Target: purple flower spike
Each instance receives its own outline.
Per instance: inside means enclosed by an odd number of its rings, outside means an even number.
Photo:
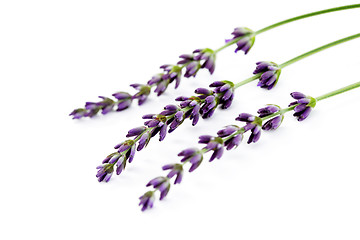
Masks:
[[[70,116],[74,117],[72,118],[75,119],[79,119],[85,116],[87,112],[86,109],[80,108],[78,109],[76,109],[72,111],[69,115]]]
[[[214,74],[213,73],[215,69],[215,65],[216,55],[214,51],[208,48],[204,49],[198,49],[192,52],[197,55],[194,56],[194,60],[198,61],[202,61],[201,64],[201,68],[205,68],[209,70],[210,74]]]
[[[142,126],[140,127],[134,128],[128,131],[128,135],[127,133],[126,137],[131,137],[136,136],[136,137],[141,134],[146,130],[146,127]]]
[[[256,125],[255,127],[251,129],[251,134],[247,142],[248,144],[252,143],[256,143],[259,139],[261,135],[261,126]]]
[[[242,113],[234,120],[245,122],[253,122],[255,120],[255,116],[252,115],[247,113]]]
[[[210,84],[210,87],[214,87],[214,90],[213,90],[217,95],[218,100],[219,98],[219,103],[218,103],[221,107],[222,109],[226,109],[230,107],[232,103],[234,96],[235,87],[234,89],[234,83],[230,81],[217,81]]]
[[[255,41],[255,36],[254,32],[250,29],[249,28],[239,27],[240,28],[235,28],[235,29],[232,33],[233,37],[234,38],[225,40],[226,43],[234,41],[237,45],[237,48],[235,49],[235,53],[241,50],[242,52],[243,50],[246,55],[253,45]]]
[[[232,137],[224,142],[224,146],[225,146],[227,150],[231,150],[233,148],[238,146],[241,142],[243,138],[243,134],[241,133],[238,134]]]
[[[272,130],[276,130],[281,124],[283,120],[284,116],[282,115],[278,115],[280,116],[277,116],[267,121],[263,124],[262,129],[266,131]]]
[[[107,182],[109,181],[112,175],[114,170],[113,165],[114,164],[105,164],[97,167],[98,171],[96,175],[96,178],[97,176],[99,182],[103,182],[101,181]]]
[[[182,164],[169,164],[162,167],[163,170],[172,170],[168,173],[167,177],[170,179],[174,176],[176,175],[176,180],[175,178],[174,184],[180,184],[182,180],[183,176],[183,168]]]
[[[200,69],[201,68],[201,64],[199,62],[195,61],[192,62],[187,65],[186,66],[186,71],[184,75],[184,77],[188,78],[193,77],[195,77],[197,73]]]
[[[294,111],[295,113],[292,115],[296,117],[298,121],[302,121],[306,119],[309,115],[311,111],[316,105],[316,99],[310,96],[307,96],[299,92],[294,92],[290,94],[293,98],[297,100],[297,101],[290,103],[289,106],[295,106]]]
[[[274,117],[267,121],[263,124],[262,129],[266,131],[272,130],[276,130],[281,124],[285,115],[281,114]],[[262,118],[278,112],[282,109],[279,106],[275,105],[267,105],[267,106],[258,110],[259,117]]]
[[[140,137],[139,142],[137,149],[137,151],[141,151],[148,143],[150,141],[150,137],[149,133],[145,132],[147,133],[145,133]]]
[[[148,85],[138,84],[131,84],[130,86],[139,91],[134,95],[133,94],[132,99],[138,99],[138,105],[142,105],[147,99],[150,93],[151,89],[152,88]]]
[[[241,129],[238,126],[234,125],[230,125],[228,126],[227,126],[223,129],[218,131],[217,133],[218,137],[219,137],[223,138],[228,136]]]
[[[250,114],[246,113],[241,113],[235,120],[244,122],[248,123],[243,127],[244,131],[244,132],[251,131],[251,134],[247,142],[248,144],[252,143],[256,143],[259,139],[261,135],[262,121],[262,120],[260,117],[254,116]]]
[[[198,168],[201,163],[203,159],[203,155],[201,151],[199,149],[193,148],[188,148],[190,149],[186,149],[180,152],[178,155],[179,156],[183,157],[181,160],[181,162],[190,162],[192,165],[189,170],[189,172],[191,172]]]
[[[146,185],[147,187],[152,186],[160,191],[160,200],[162,200],[168,193],[170,189],[170,183],[168,178],[166,177],[158,177],[153,179]]]
[[[224,149],[224,143],[221,137],[213,137],[206,135],[204,135],[199,137],[199,143],[202,143],[207,145],[203,148],[207,151],[213,151],[213,153],[209,160],[210,162],[214,160],[215,158],[220,159],[222,156]]]
[[[266,89],[270,90],[277,84],[281,71],[281,69],[276,63],[272,62],[262,61],[260,62],[256,62],[257,66],[253,73],[254,74],[261,74],[259,81],[257,85],[262,88],[266,88]]]
[[[153,206],[153,204],[155,200],[154,192],[153,191],[149,191],[147,192],[139,198],[140,200],[139,206],[143,205],[141,210],[144,211],[148,209],[148,208],[152,208]]]
[[[100,110],[102,114],[106,114],[112,110],[115,104],[115,102],[111,99],[106,97],[100,96],[98,97],[102,99],[102,100],[98,102],[86,102],[85,107],[86,108],[75,109],[72,113],[71,111],[70,116],[73,116],[73,119],[79,119],[83,117],[92,117],[96,115]],[[121,101],[123,100],[118,100]]]

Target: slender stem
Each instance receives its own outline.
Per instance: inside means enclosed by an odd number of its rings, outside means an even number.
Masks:
[[[307,52],[296,57],[286,62],[279,65],[279,68],[283,68],[292,64],[300,60],[319,52],[348,41],[355,39],[360,37],[360,33],[346,37],[327,44]],[[260,78],[262,74],[260,73],[253,76],[235,84],[234,86],[235,90],[237,88],[253,81]]]
[[[356,88],[360,87],[360,81],[358,82],[357,82],[353,84],[347,86],[336,90],[325,94],[320,96],[315,99],[318,101],[320,101],[333,96],[343,93]]]
[[[312,50],[296,57],[284,63],[279,65],[280,68],[283,68],[302,59],[319,52],[329,48],[340,44],[346,42],[360,37],[360,33],[346,37],[338,40],[322,46],[318,48]]]
[[[334,96],[354,89],[360,87],[360,81],[355,83],[354,83],[345,87],[335,90],[320,96],[315,99],[318,101],[320,101],[324,99],[329,98]],[[262,121],[278,116],[293,110],[298,104],[291,106],[280,110],[272,114],[261,118]],[[244,132],[244,128],[242,128],[232,134],[224,138],[223,137],[223,141],[226,141],[230,139],[235,136]]]
[[[255,80],[260,78],[261,74],[260,72],[259,74],[257,74],[240,82],[236,83],[234,86],[235,89],[241,86],[251,82]]]
[[[297,104],[295,105],[294,105],[290,107],[285,108],[280,110],[279,111],[267,116],[261,118],[262,120],[263,121],[274,117],[278,115],[280,115],[293,110],[298,104]]]
[[[255,32],[256,35],[267,31],[269,30],[285,24],[302,19],[310,17],[327,13],[350,9],[359,8],[360,8],[360,4],[355,4],[351,5],[348,5],[332,8],[318,11],[302,15],[285,20],[271,25],[261,29]]]
[[[255,32],[254,31],[254,35],[257,35],[267,31],[285,24],[299,20],[310,17],[327,13],[351,9],[360,8],[360,4],[354,4],[352,5],[348,5],[327,9],[318,11],[302,15],[285,20],[279,22],[268,26],[259,30]],[[228,47],[232,45],[242,38],[243,37],[239,37],[232,40],[221,47],[215,50],[215,54]]]
[[[238,37],[240,38],[236,38],[226,43],[226,44],[219,48],[214,51],[215,54],[228,47],[232,45],[241,39],[243,37]]]

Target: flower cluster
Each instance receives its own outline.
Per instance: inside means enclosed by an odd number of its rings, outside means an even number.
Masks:
[[[280,114],[272,118],[263,124],[262,129],[266,131],[272,130],[276,130],[281,124],[284,118],[284,114]],[[269,116],[273,115],[272,114],[278,113],[282,110],[281,109],[279,106],[271,104],[270,104],[263,108],[261,108],[256,112],[259,114],[258,117],[263,118]]]
[[[232,33],[233,37],[232,39],[226,39],[225,42],[227,43],[232,42],[236,42],[237,48],[235,49],[235,53],[236,53],[241,50],[242,52],[243,50],[245,54],[247,54],[253,45],[255,41],[255,34],[251,29],[244,27],[238,27],[237,29],[236,27]]]
[[[177,155],[181,157],[180,163],[170,164],[163,166],[162,170],[170,170],[166,177],[159,177],[155,178],[148,183],[147,187],[152,185],[156,188],[160,189],[160,201],[167,195],[170,188],[170,179],[176,175],[176,178],[173,184],[179,184],[183,178],[184,170],[183,166],[187,163],[191,164],[188,172],[192,172],[198,168],[202,162],[204,154],[210,152],[212,153],[208,161],[211,162],[215,159],[220,159],[224,153],[224,149],[230,150],[238,146],[242,141],[246,132],[251,132],[249,137],[247,143],[254,143],[258,141],[261,135],[261,129],[266,130],[276,130],[280,125],[283,118],[283,113],[278,105],[267,105],[267,106],[258,110],[259,117],[246,113],[241,113],[235,120],[240,121],[245,123],[245,126],[241,127],[234,125],[227,126],[217,132],[217,136],[203,135],[199,137],[199,144],[206,144],[201,150],[197,148],[189,148],[182,151]],[[154,202],[154,194],[157,189],[146,193],[140,197],[140,205],[142,205],[142,211],[152,207]],[[143,199],[151,199],[151,204],[149,204]],[[262,124],[263,120],[267,120],[265,124]],[[158,184],[151,184],[155,182]]]
[[[288,105],[291,106],[295,106],[294,111],[296,112],[292,115],[296,117],[298,121],[302,121],[306,119],[309,115],[313,107],[314,108],[316,105],[316,99],[312,97],[304,95],[303,93],[298,92],[294,92],[290,94],[296,101],[293,102]]]
[[[111,154],[108,156],[117,156],[113,158],[108,157],[103,161],[103,165],[98,167],[98,172],[97,176],[99,181],[109,180],[111,175],[106,179],[101,176],[102,169],[112,169],[116,166],[116,172],[118,175],[125,169],[126,161],[130,163],[133,159],[135,154],[135,150],[140,151],[147,146],[151,139],[159,133],[159,140],[161,141],[165,139],[167,133],[170,133],[177,129],[186,119],[192,120],[192,125],[196,125],[201,117],[204,118],[210,118],[218,107],[227,108],[231,105],[234,95],[234,84],[229,81],[216,81],[209,86],[215,89],[213,90],[199,88],[195,90],[196,96],[188,97],[181,96],[175,99],[180,102],[178,106],[174,105],[166,105],[163,111],[158,114],[149,114],[142,116],[145,121],[143,126],[131,129],[126,136],[128,138],[134,138],[125,141],[115,146],[118,151]],[[200,162],[193,159],[193,171]]]
[[[131,84],[130,86],[138,91],[133,95],[126,92],[117,92],[112,95],[116,100],[106,97],[100,97],[103,101],[95,102],[88,102],[85,104],[85,108],[77,108],[69,114],[75,119],[79,119],[83,117],[92,117],[99,113],[106,114],[111,111],[113,111],[115,106],[117,106],[116,111],[121,111],[127,109],[132,104],[133,100],[137,99],[139,105],[142,105],[147,99],[153,87],[155,88],[154,92],[159,96],[165,92],[169,84],[175,82],[175,89],[180,85],[181,78],[183,74],[183,69],[185,69],[184,77],[188,78],[196,76],[197,72],[201,69],[207,69],[212,75],[215,68],[216,53],[212,49],[207,48],[203,49],[197,49],[191,54],[184,54],[179,56],[180,60],[176,65],[172,65],[168,64],[160,66],[163,72],[155,75],[145,84]]]
[[[253,73],[254,74],[261,74],[257,86],[270,90],[276,85],[280,75],[281,71],[281,69],[276,63],[272,62],[265,61],[261,61],[256,63],[257,66]]]

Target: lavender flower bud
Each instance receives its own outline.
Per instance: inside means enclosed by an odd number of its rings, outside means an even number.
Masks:
[[[160,200],[162,200],[168,193],[170,189],[170,183],[168,178],[166,177],[158,177],[153,179],[146,185],[147,187],[152,186],[160,191]]]
[[[262,129],[266,131],[272,130],[276,130],[281,124],[285,115],[281,114],[279,115],[274,117],[267,121],[263,124]],[[262,118],[270,115],[276,113],[282,109],[279,106],[275,105],[267,105],[267,106],[258,110],[259,117]]]
[[[123,170],[124,170],[126,166],[126,162],[127,163],[125,158],[123,157],[119,159],[116,164],[117,168],[116,169],[116,174],[119,175],[120,175]]]
[[[224,146],[225,146],[227,150],[231,150],[233,148],[238,146],[241,142],[243,138],[243,133],[240,133],[232,137],[224,142]]]
[[[262,62],[256,62],[257,66],[253,73],[254,74],[261,74],[261,76],[257,85],[258,86],[262,88],[266,88],[266,89],[270,90],[277,84],[281,71],[281,69],[276,63],[272,62],[260,61]]]
[[[183,176],[183,168],[182,164],[167,164],[169,165],[165,165],[161,168],[164,170],[172,170],[168,173],[167,178],[171,179],[172,177],[176,175],[176,180],[175,178],[174,184],[180,184],[182,180]]]
[[[214,160],[216,158],[220,159],[223,153],[224,149],[224,143],[221,137],[213,137],[206,135],[204,135],[199,137],[199,143],[203,143],[207,145],[203,148],[208,151],[213,151],[213,153],[209,160],[210,162]]]
[[[134,95],[133,95],[132,99],[138,99],[138,105],[142,105],[147,99],[151,91],[151,89],[149,85],[137,84],[131,84],[130,86],[139,91]]]
[[[192,52],[198,54],[194,56],[194,60],[199,61],[199,62],[202,61],[201,68],[205,68],[209,70],[210,74],[214,74],[213,73],[215,69],[215,65],[216,53],[212,50],[208,48],[204,49],[198,49]]]
[[[253,45],[255,41],[255,35],[253,31],[251,29],[242,27],[240,28],[235,28],[235,29],[232,33],[233,37],[234,38],[225,40],[226,43],[233,41],[236,41],[237,47],[235,50],[235,53],[240,50],[244,51],[244,52],[246,55]]]
[[[140,137],[138,147],[137,146],[137,151],[141,151],[149,142],[150,141],[150,137],[149,133],[146,132]]]
[[[114,164],[105,164],[97,167],[98,171],[96,175],[96,178],[97,176],[99,182],[106,181],[104,182],[108,182],[110,179],[112,175],[114,170],[113,165]]]
[[[223,129],[218,131],[217,133],[218,137],[219,137],[223,138],[228,136],[241,129],[238,126],[234,125],[231,125],[227,126]]]
[[[78,108],[80,109],[76,109],[72,111],[69,115],[70,116],[74,117],[72,118],[75,119],[79,119],[85,116],[86,114],[86,109],[82,108]]]
[[[290,94],[293,98],[297,100],[297,101],[290,103],[289,106],[293,106],[296,105],[294,109],[295,113],[292,115],[296,117],[298,121],[302,121],[306,119],[309,115],[313,107],[314,108],[316,105],[316,99],[310,96],[307,96],[299,92],[294,92]]]
[[[83,117],[92,117],[96,115],[101,109],[101,114],[106,114],[112,110],[115,104],[115,102],[111,99],[106,97],[100,96],[98,97],[102,99],[102,101],[96,102],[86,102],[85,106],[85,110],[84,108],[76,109],[68,115],[73,116],[73,119],[79,119]]]
[[[141,210],[144,211],[149,208],[152,208],[153,206],[153,204],[155,200],[154,192],[153,191],[149,191],[147,192],[139,198],[140,200],[139,206],[143,205]]]
[[[186,149],[179,153],[178,156],[182,156],[181,162],[185,162],[189,161],[192,165],[189,170],[189,172],[191,172],[195,170],[195,169],[199,167],[203,159],[203,156],[201,151],[195,148],[188,148],[190,149]]]
[[[251,134],[247,142],[248,144],[252,143],[256,143],[259,139],[261,135],[262,120],[260,117],[254,116],[250,114],[246,113],[241,113],[235,120],[244,122],[248,123],[244,126],[244,132],[251,131]]]
[[[215,88],[214,91],[217,95],[216,95],[219,100],[219,104],[220,104],[222,109],[226,109],[231,106],[234,95],[235,88],[234,87],[234,83],[230,81],[217,81],[211,84],[210,83],[210,87],[214,87]]]
[[[141,134],[146,130],[146,127],[142,126],[140,127],[134,128],[128,131],[128,135],[127,133],[126,137],[131,137],[136,136],[136,137]]]
[[[200,69],[201,68],[201,64],[199,62],[195,61],[192,62],[187,65],[186,66],[186,70],[184,76],[184,77],[188,78],[191,77],[195,77],[197,73]]]

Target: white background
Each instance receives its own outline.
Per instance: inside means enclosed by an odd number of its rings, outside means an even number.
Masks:
[[[242,52],[234,54],[234,46],[219,53],[215,73],[211,77],[207,71],[200,72],[196,78],[184,79],[176,92],[172,84],[163,96],[151,99],[141,107],[134,105],[130,110],[75,122],[68,115],[74,108],[83,106],[85,101],[96,101],[98,95],[109,95],[118,90],[134,92],[128,85],[135,82],[144,83],[159,71],[158,67],[164,63],[176,63],[178,55],[203,47],[218,48],[236,27],[245,26],[256,30],[281,20],[317,10],[354,3],[353,1],[196,1],[192,0],[172,1],[30,1],[2,0],[0,6],[1,154],[0,239],[238,239],[360,239],[360,195],[359,130],[358,126],[360,89],[320,102],[307,120],[299,123],[289,113],[277,132],[265,133],[257,144],[248,145],[244,142],[238,149],[225,153],[222,159],[210,163],[206,161],[192,174],[186,172],[182,184],[173,186],[167,198],[162,202],[156,201],[152,210],[142,213],[138,205],[138,197],[147,191],[145,184],[152,178],[162,174],[160,166],[180,160],[176,155],[180,150],[197,145],[197,137],[202,134],[215,134],[222,126],[235,123],[234,118],[241,112],[255,113],[257,109],[268,103],[274,103],[285,107],[291,100],[289,92],[300,91],[315,97],[359,80],[359,61],[360,39],[354,40],[308,58],[284,69],[277,87],[271,91],[264,91],[252,83],[238,89],[233,106],[227,111],[218,111],[210,121],[200,120],[198,126],[192,127],[188,121],[161,143],[154,139],[145,150],[137,153],[135,159],[121,176],[114,175],[108,184],[97,183],[95,168],[117,143],[123,140],[128,130],[142,124],[141,116],[146,113],[157,113],[179,95],[191,95],[195,87],[205,87],[213,81],[226,79],[238,82],[250,76],[257,61],[268,60],[281,63],[304,52],[330,42],[359,32],[360,9],[328,14],[292,23],[257,36],[255,45],[246,57]]]

